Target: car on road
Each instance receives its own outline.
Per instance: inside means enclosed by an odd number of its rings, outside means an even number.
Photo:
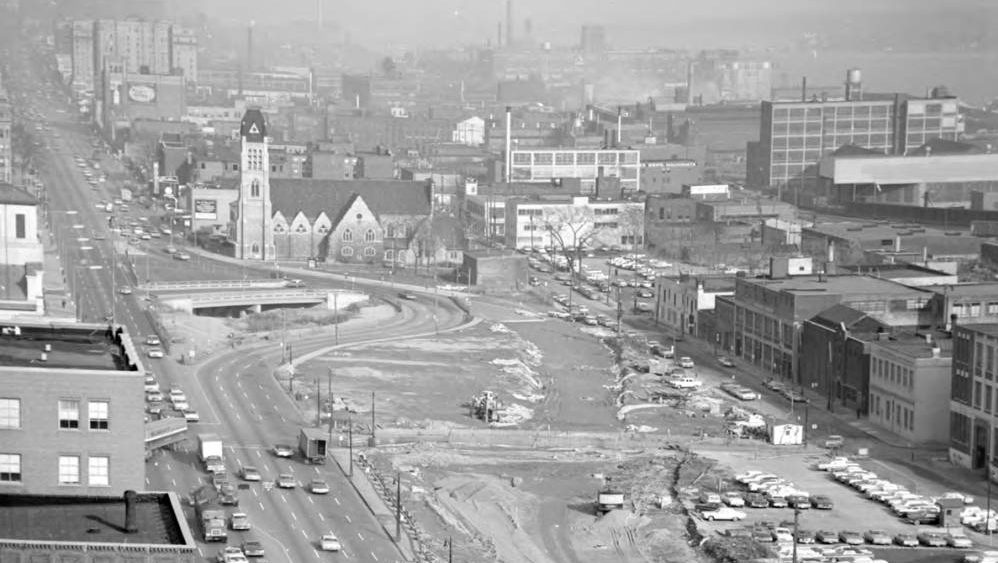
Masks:
[[[239,547],[230,546],[225,548],[216,555],[216,562],[221,563],[249,563],[245,555]]]
[[[177,248],[171,245],[164,248],[164,252],[168,254],[174,255],[178,252]]]
[[[164,358],[164,353],[162,349],[158,348],[149,348],[146,352],[148,358],[155,359],[160,359]]]
[[[243,466],[240,471],[240,474],[243,480],[247,481],[258,482],[262,480],[262,476],[257,468],[252,466]]]
[[[284,283],[285,287],[290,288],[302,288],[306,287],[306,283],[300,279],[286,279]]]
[[[727,506],[718,506],[717,508],[704,510],[701,513],[702,517],[708,521],[721,520],[740,521],[746,517],[746,513]]]
[[[397,294],[399,298],[405,300],[416,300],[416,295],[410,292],[401,292]]]
[[[830,449],[835,449],[840,448],[844,446],[844,437],[840,435],[830,435],[823,441],[823,447]]]
[[[149,346],[160,346],[161,342],[160,338],[156,335],[147,335],[145,340],[145,344]]]
[[[159,391],[152,391],[146,393],[146,402],[150,402],[155,403],[162,402],[164,399],[164,395]]]
[[[893,538],[893,544],[903,547],[918,547],[919,541],[917,537],[914,533],[906,532],[897,533]]]
[[[188,423],[196,423],[200,422],[200,418],[199,413],[195,410],[187,408],[182,411],[185,419]]]
[[[291,458],[294,454],[294,449],[291,445],[283,444],[276,444],[273,449],[274,455],[281,458]]]
[[[118,293],[122,295],[131,295],[133,292],[132,288],[127,286],[123,286],[118,289]]]
[[[235,512],[231,515],[230,522],[230,529],[237,531],[249,531],[252,527],[247,514],[240,512]]]
[[[817,495],[810,497],[811,504],[813,508],[821,510],[831,510],[834,506],[834,504],[830,497],[823,495]]]
[[[309,489],[311,493],[316,494],[326,494],[330,492],[329,486],[325,480],[321,479],[313,479],[309,484]]]
[[[735,367],[734,363],[729,357],[725,356],[720,356],[717,361],[721,366],[731,368]]]
[[[961,533],[949,533],[944,536],[947,546],[960,549],[968,549],[973,547],[973,542],[967,537]]]
[[[295,488],[297,484],[295,478],[292,474],[288,473],[283,473],[278,476],[276,482],[277,488],[282,488],[291,489]]]
[[[144,389],[146,393],[155,392],[160,392],[160,387],[158,383],[154,377],[145,377]]]
[[[870,544],[875,545],[890,545],[892,542],[892,538],[885,532],[881,530],[867,530],[863,536],[865,541]]]
[[[694,369],[695,365],[691,357],[684,356],[679,359],[679,366],[685,369]]]
[[[859,466],[854,462],[850,461],[847,457],[836,457],[826,461],[820,462],[816,465],[816,469],[830,472],[839,471],[851,466]]]
[[[185,261],[189,261],[191,257],[189,253],[183,252],[178,252],[174,254],[173,253],[173,258],[177,260]]]
[[[242,550],[247,557],[262,557],[266,554],[263,545],[259,541],[253,540],[249,540],[242,543]]]
[[[839,542],[839,536],[836,532],[827,530],[821,530],[815,533],[815,538],[818,543],[825,544],[834,544]]]
[[[330,551],[337,552],[341,550],[342,546],[336,535],[332,533],[326,533],[320,539],[320,549],[323,551]]]
[[[945,547],[947,544],[945,537],[942,533],[933,531],[923,531],[916,536],[921,545],[929,547]]]

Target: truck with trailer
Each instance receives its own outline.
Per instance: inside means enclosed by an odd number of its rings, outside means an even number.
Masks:
[[[225,469],[224,460],[223,444],[221,439],[217,434],[209,433],[203,433],[198,435],[199,452],[201,461],[203,462],[207,471],[214,473]]]
[[[196,504],[197,519],[200,524],[203,536],[203,540],[207,542],[227,542],[226,514],[224,509],[214,504],[199,504]]]
[[[327,433],[321,429],[317,428],[301,428],[299,439],[299,449],[302,456],[308,463],[317,464],[324,464],[327,452]]]

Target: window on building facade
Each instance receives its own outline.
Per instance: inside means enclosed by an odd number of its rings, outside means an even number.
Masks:
[[[985,412],[990,413],[992,409],[992,387],[989,385],[985,385],[984,390],[983,409]]]
[[[390,262],[392,261],[394,257],[394,251],[389,249],[384,252],[384,260]]]
[[[80,484],[80,460],[79,456],[69,455],[61,455],[58,459],[58,481],[60,485],[76,485]]]
[[[0,429],[16,429],[21,427],[20,414],[20,399],[10,398],[0,398]]]
[[[256,254],[260,253],[260,245],[257,243],[253,243],[251,246],[251,252],[252,254]]]
[[[79,429],[79,401],[75,400],[58,400],[58,407],[59,425],[60,429]]]
[[[251,184],[251,197],[260,197],[260,182],[254,179]]]
[[[16,483],[21,482],[21,454],[0,453],[0,483]]]
[[[88,456],[88,482],[90,486],[109,486],[109,470],[110,468],[109,457],[105,456]]]
[[[23,214],[15,214],[15,237],[18,239],[26,239],[26,216]]]
[[[364,257],[372,257],[376,255],[376,249],[372,247],[366,247],[363,252]]]
[[[88,412],[89,426],[91,430],[95,430],[104,431],[109,430],[109,401],[90,401],[88,405]]]
[[[372,229],[368,229],[365,233],[365,242],[374,242],[375,240],[376,235],[374,230]]]
[[[343,232],[341,237],[343,242],[352,242],[353,238],[352,231],[349,229],[345,229]]]
[[[979,381],[975,381],[974,383],[973,404],[974,408],[981,409],[982,393],[982,383]]]
[[[352,247],[346,246],[341,249],[341,254],[345,257],[350,257],[354,255],[354,250]]]

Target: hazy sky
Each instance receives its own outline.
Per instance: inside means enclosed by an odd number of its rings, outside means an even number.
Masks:
[[[566,44],[577,43],[580,26],[585,23],[601,23],[606,26],[610,43],[622,47],[656,46],[702,40],[706,44],[721,46],[739,46],[820,29],[824,22],[861,19],[874,15],[897,14],[899,18],[918,18],[918,14],[945,11],[966,13],[969,17],[994,23],[998,3],[993,0],[590,0],[513,0],[514,34],[523,37],[526,18],[531,20],[534,40]],[[341,24],[356,42],[386,50],[425,45],[445,46],[461,43],[481,43],[496,36],[496,23],[505,22],[506,0],[174,0],[231,21],[255,19],[259,22],[300,19],[314,20],[317,2],[322,2],[326,20]],[[802,23],[799,29],[773,24],[773,20]]]

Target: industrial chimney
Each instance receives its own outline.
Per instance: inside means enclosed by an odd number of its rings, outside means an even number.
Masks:
[[[862,101],[862,74],[860,69],[854,68],[847,70],[845,89],[845,97],[847,101]]]
[[[513,30],[513,4],[512,0],[507,0],[506,9],[506,44],[507,48],[512,48],[514,39]]]
[[[126,490],[124,494],[125,508],[125,524],[124,526],[127,533],[134,533],[138,532],[138,527],[136,522],[135,507],[137,500],[137,493],[133,490]]]
[[[512,117],[511,112],[511,106],[506,106],[506,134],[505,157],[505,180],[507,184],[511,183],[511,152],[512,147],[511,130]]]

